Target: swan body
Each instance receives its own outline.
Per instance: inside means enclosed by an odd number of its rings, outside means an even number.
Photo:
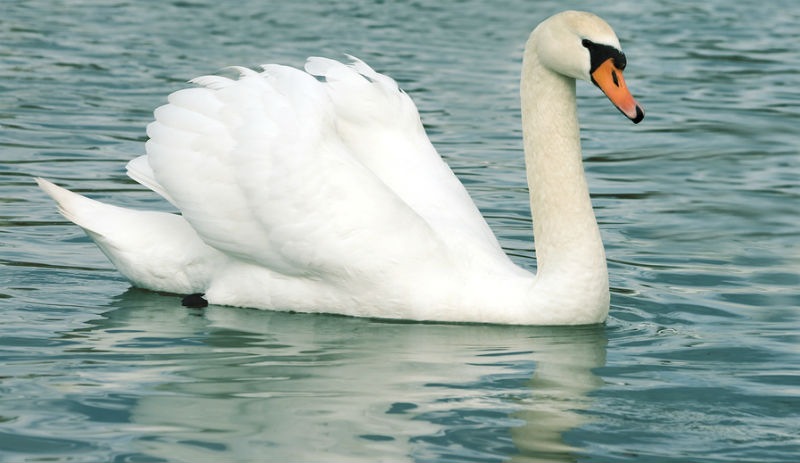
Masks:
[[[609,305],[608,277],[603,247],[583,172],[575,100],[575,79],[594,81],[633,122],[641,120],[642,112],[625,87],[621,72],[625,62],[615,34],[603,20],[588,13],[569,11],[548,18],[532,32],[524,52],[521,88],[524,145],[538,262],[536,276],[511,262],[460,182],[432,146],[422,126],[416,106],[391,78],[380,74],[355,57],[349,65],[323,58],[309,58],[304,70],[271,64],[259,72],[238,67],[238,79],[207,75],[193,80],[197,87],[173,92],[148,127],[147,154],[128,163],[128,175],[172,203],[181,215],[119,208],[78,195],[40,178],[39,186],[56,200],[63,215],[84,229],[122,274],[137,287],[180,294],[201,293],[212,304],[304,312],[323,312],[357,316],[418,320],[516,324],[591,324],[605,321]]]

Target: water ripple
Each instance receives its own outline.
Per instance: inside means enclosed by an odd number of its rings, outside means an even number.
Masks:
[[[715,1],[690,5],[674,1],[576,2],[605,16],[618,31],[629,61],[625,79],[649,115],[641,125],[628,125],[591,85],[578,85],[585,163],[608,255],[612,290],[611,317],[606,327],[554,329],[396,323],[221,308],[187,312],[173,296],[132,290],[79,229],[59,217],[30,178],[43,175],[91,196],[125,206],[170,210],[170,206],[124,177],[124,163],[141,153],[152,110],[189,79],[234,64],[254,65],[274,61],[300,65],[306,56],[354,54],[397,79],[415,100],[432,140],[470,191],[512,259],[529,269],[535,266],[523,162],[517,85],[522,44],[534,22],[562,8],[562,2],[512,0],[500,7],[482,2],[241,2],[236,6],[203,0],[162,2],[157,9],[144,2],[5,1],[0,29],[0,206],[0,359],[0,460],[196,461],[214,455],[225,462],[270,459],[432,461],[794,461],[800,448],[797,436],[800,298],[798,109],[800,10],[788,0],[756,4]]]

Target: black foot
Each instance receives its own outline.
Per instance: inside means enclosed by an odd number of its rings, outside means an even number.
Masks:
[[[182,305],[189,308],[203,308],[208,306],[208,301],[203,298],[203,294],[199,293],[196,293],[185,296],[182,300]]]

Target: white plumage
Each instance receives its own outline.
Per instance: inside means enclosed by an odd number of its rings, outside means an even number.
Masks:
[[[583,216],[558,226],[586,227],[573,242],[581,252],[571,253],[559,273],[535,276],[511,263],[460,182],[430,144],[413,101],[391,80],[352,56],[349,65],[325,58],[309,58],[304,71],[274,64],[264,65],[262,73],[240,67],[238,80],[209,75],[192,80],[198,87],[173,92],[147,129],[146,154],[128,163],[128,175],[175,205],[182,215],[135,211],[99,203],[38,178],[40,186],[58,202],[62,214],[86,230],[121,273],[136,286],[175,293],[203,293],[210,303],[268,309],[421,320],[534,324],[602,323],[609,308],[604,256],[598,263],[596,223],[587,197],[550,198],[535,219],[545,222],[560,209],[581,209]],[[617,39],[601,19],[588,14],[571,12],[553,17],[537,29],[579,26],[597,42],[614,44]],[[523,75],[523,112],[528,86],[545,85],[559,70],[544,69],[535,62],[536,30],[528,44]],[[555,102],[541,118],[570,121],[574,107],[574,79],[558,75],[572,82],[572,101]],[[569,180],[585,191],[579,149],[559,162],[577,164]],[[526,156],[529,166],[537,161],[537,148],[526,139]],[[588,80],[588,51],[581,50],[569,60],[585,60]],[[563,282],[575,281],[572,295],[566,294]],[[529,173],[529,179],[547,172]]]

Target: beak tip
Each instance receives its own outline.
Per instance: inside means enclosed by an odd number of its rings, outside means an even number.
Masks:
[[[636,111],[635,116],[630,118],[633,123],[637,124],[643,120],[644,116],[644,112],[642,108],[638,105],[636,105]]]

